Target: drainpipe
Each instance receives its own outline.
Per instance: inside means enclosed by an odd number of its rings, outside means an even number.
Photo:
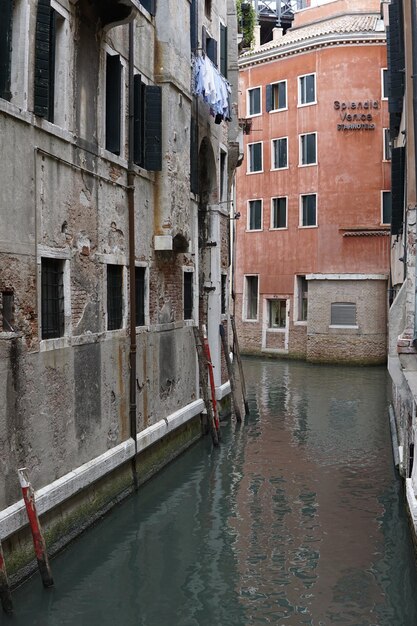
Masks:
[[[128,133],[128,164],[127,183],[129,234],[129,261],[130,311],[130,348],[129,361],[130,365],[129,396],[130,437],[134,440],[135,454],[132,460],[132,471],[135,490],[138,490],[138,482],[136,460],[138,450],[137,445],[136,402],[136,356],[137,352],[136,335],[136,296],[135,273],[135,192],[134,151],[134,20],[130,20],[129,25],[129,110]]]

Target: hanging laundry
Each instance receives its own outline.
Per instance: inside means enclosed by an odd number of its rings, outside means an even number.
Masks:
[[[219,72],[212,62],[206,55],[195,57],[194,68],[194,91],[195,95],[201,96],[205,102],[209,105],[211,115],[215,118],[215,122],[219,124],[222,120],[230,121],[231,117],[231,112],[229,106],[229,95],[231,92],[231,88],[228,82]]]

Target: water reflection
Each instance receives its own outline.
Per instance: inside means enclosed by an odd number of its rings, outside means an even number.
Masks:
[[[245,362],[252,414],[241,427],[224,425],[221,449],[213,450],[207,438],[194,447],[65,551],[52,562],[56,589],[44,592],[37,577],[15,592],[16,616],[3,622],[16,625],[111,625],[246,626],[254,624],[321,624],[409,626],[417,624],[414,596],[417,581],[399,487],[392,469],[386,399],[387,380],[384,369],[331,368],[284,362],[249,360]]]

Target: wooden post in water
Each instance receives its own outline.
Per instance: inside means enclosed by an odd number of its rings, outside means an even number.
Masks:
[[[3,609],[5,613],[10,614],[13,612],[13,607],[11,594],[7,576],[7,573],[4,558],[1,541],[0,539],[0,599]]]
[[[44,539],[38,517],[36,508],[34,491],[29,481],[26,468],[20,468],[18,472],[24,501],[31,530],[32,534],[36,558],[44,587],[50,587],[54,584],[51,572]]]
[[[246,386],[243,369],[241,358],[235,321],[234,316],[230,316],[234,340],[235,350],[237,360],[239,369],[239,373],[241,385],[243,399],[245,408],[245,414],[248,415],[250,414],[249,406],[247,398],[246,390]]]
[[[210,398],[208,386],[208,378],[207,363],[204,351],[204,340],[197,326],[193,326],[193,330],[198,360],[200,384],[204,403],[206,408],[208,417],[210,430],[214,446],[219,445],[219,439],[215,421],[215,418]]]
[[[223,350],[227,367],[231,390],[233,406],[237,422],[241,422],[242,420],[236,390],[235,380],[234,376],[233,367],[230,359],[228,347],[226,338],[224,328],[222,324],[220,324],[219,328]]]

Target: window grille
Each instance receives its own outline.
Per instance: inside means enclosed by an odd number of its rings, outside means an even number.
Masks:
[[[13,292],[2,292],[2,328],[3,332],[14,332],[14,296]]]
[[[64,300],[63,277],[63,261],[56,259],[42,259],[41,264],[41,333],[42,339],[47,339],[60,337],[64,335]]]
[[[346,326],[356,326],[356,303],[339,302],[331,303],[331,325]]]
[[[107,265],[107,330],[114,330],[122,327],[123,315],[123,267],[120,265]]]
[[[226,314],[227,300],[227,275],[222,273],[221,278],[221,314]]]

